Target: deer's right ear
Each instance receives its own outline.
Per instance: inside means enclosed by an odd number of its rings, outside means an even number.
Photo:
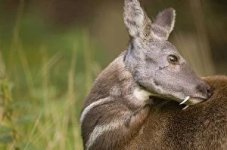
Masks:
[[[146,35],[150,34],[150,29],[145,29],[151,27],[151,23],[150,19],[146,16],[146,14],[143,9],[142,9],[138,0],[125,0],[124,15],[124,21],[127,28],[131,37],[134,38],[141,37],[142,35]],[[147,32],[149,33],[144,33]]]
[[[159,39],[163,40],[167,40],[174,27],[175,22],[175,18],[176,14],[174,9],[173,8],[169,8],[167,9],[166,9],[161,12],[157,15],[156,19],[153,24],[152,27],[153,34]]]

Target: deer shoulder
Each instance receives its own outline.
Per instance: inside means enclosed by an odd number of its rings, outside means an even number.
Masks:
[[[85,149],[95,149],[99,150],[106,149],[117,149],[121,148],[131,139],[138,133],[149,114],[152,101],[149,97],[149,93],[145,91],[133,82],[132,78],[129,72],[125,70],[123,60],[123,55],[122,55],[114,61],[98,78],[95,85],[91,91],[81,115],[82,133],[84,141],[84,145]]]

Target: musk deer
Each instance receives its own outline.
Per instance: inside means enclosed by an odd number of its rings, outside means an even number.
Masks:
[[[202,115],[203,109],[211,108],[211,105],[202,107],[197,111],[197,105],[207,99],[211,96],[211,87],[196,75],[187,63],[185,59],[181,56],[174,45],[167,40],[173,29],[175,21],[175,12],[173,8],[166,9],[158,14],[155,20],[151,21],[141,7],[137,0],[125,0],[124,15],[124,21],[130,36],[130,40],[128,48],[107,67],[97,78],[85,102],[83,111],[80,118],[84,148],[92,150],[147,149],[160,149],[177,148],[182,146],[189,147],[194,147],[193,143],[187,142],[188,138],[195,139],[196,133],[188,133],[195,128],[191,126],[194,123],[200,127],[196,122],[196,115]],[[181,107],[195,105],[190,108],[183,111]],[[210,137],[215,140],[216,134]],[[165,108],[164,102],[169,104]],[[212,120],[208,120],[208,124],[212,122]],[[186,145],[180,145],[181,142]],[[179,107],[179,103],[183,105]],[[202,139],[197,140],[202,141]]]

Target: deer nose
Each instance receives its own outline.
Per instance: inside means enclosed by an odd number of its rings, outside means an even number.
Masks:
[[[206,99],[210,98],[212,95],[212,90],[210,86],[206,83],[202,83],[204,82],[200,83],[200,84],[196,86],[197,91],[200,93],[202,93],[202,94],[205,98]]]

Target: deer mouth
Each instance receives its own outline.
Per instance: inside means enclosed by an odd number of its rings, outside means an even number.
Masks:
[[[190,96],[188,96],[179,104],[182,105],[186,103],[190,100]]]
[[[198,97],[194,97],[188,96],[179,104],[182,105],[194,105],[202,102],[206,100],[205,99]]]

